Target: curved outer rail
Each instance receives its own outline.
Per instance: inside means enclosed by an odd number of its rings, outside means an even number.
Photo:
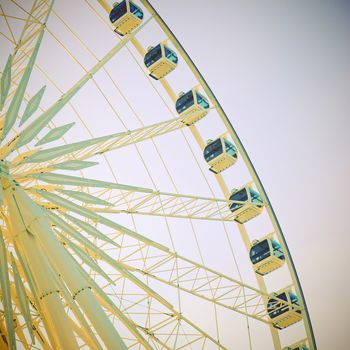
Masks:
[[[218,113],[234,141],[239,151],[262,198],[266,204],[266,209],[274,228],[274,230],[286,255],[286,260],[293,283],[293,284],[301,302],[301,305],[304,310],[303,315],[304,324],[309,344],[310,350],[317,350],[316,341],[314,335],[310,317],[302,289],[293,260],[292,259],[287,243],[273,208],[262,183],[241,141],[229,119],[220,104],[213,92],[210,88],[202,75],[188,54],[173,33],[148,0],[140,0],[161,27],[190,68],[205,92],[212,103],[216,108]]]

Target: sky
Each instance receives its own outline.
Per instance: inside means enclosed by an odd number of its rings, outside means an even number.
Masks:
[[[284,232],[300,278],[310,313],[319,350],[345,349],[350,340],[347,323],[350,306],[348,299],[350,283],[347,266],[348,248],[350,242],[347,215],[347,202],[350,192],[346,182],[350,174],[349,154],[350,68],[350,3],[346,1],[267,1],[219,0],[215,1],[185,0],[169,1],[155,0],[151,2],[181,42],[211,87],[240,137],[264,185]],[[75,109],[84,116],[91,115],[85,121],[96,136],[111,132],[111,121],[115,132],[141,126],[112,88],[103,74],[97,74],[96,79],[121,116],[125,116],[126,124],[112,118],[111,108],[96,92],[96,87],[89,83],[73,100]],[[146,124],[169,118],[171,114],[155,94],[143,95],[143,90],[150,82],[129,66],[130,56],[123,51],[107,65],[118,83]],[[143,159],[151,168],[151,177],[138,158],[139,149],[131,149],[109,156],[119,182],[172,191],[174,190],[151,145],[146,143],[142,150]],[[83,0],[56,2],[55,9],[100,57],[113,45],[116,39],[108,26],[92,18]],[[177,143],[181,137],[176,134],[156,141],[181,193],[210,194],[202,179],[194,183],[198,170],[185,145]],[[63,92],[82,76],[81,68],[65,56],[51,35],[47,32],[38,61]],[[200,232],[205,256],[216,269],[227,270],[226,258],[218,247],[225,244],[223,239],[210,234],[220,229],[212,223],[196,224],[196,229]],[[85,66],[90,67],[94,61],[72,38],[55,16],[51,16],[49,26],[62,43],[68,46]],[[170,222],[176,249],[195,260],[194,243],[187,236],[189,227],[179,225],[175,220]],[[168,80],[179,90],[185,90],[193,81],[182,62]],[[59,123],[75,120],[77,133],[68,134],[67,139],[75,140],[89,134],[70,107],[60,115]],[[222,132],[222,126],[213,119],[206,118],[198,127],[207,139]],[[144,230],[152,231],[154,238],[170,245],[168,237],[162,236],[163,222],[155,229],[154,222],[145,220],[136,223]],[[231,184],[247,175],[238,163],[236,168],[225,171],[225,181]],[[246,252],[242,250],[242,243],[236,240],[235,252],[248,281],[254,277],[244,266]],[[162,39],[162,35],[146,28],[140,35],[140,40],[151,43]],[[42,103],[47,107],[61,94],[49,84]],[[33,92],[47,82],[37,71],[29,87]],[[110,172],[96,173],[92,171],[88,175],[113,181],[115,175]],[[219,194],[217,186],[207,173],[215,194]],[[222,332],[230,339],[230,323]],[[199,160],[201,155],[195,144],[192,150]],[[262,232],[252,224],[251,228],[257,237]],[[281,274],[270,282],[272,287],[278,284]],[[268,226],[263,220],[257,219],[257,225]],[[175,155],[171,145],[173,141],[178,147]],[[167,105],[172,106],[166,96],[161,93]],[[199,167],[207,172],[206,165],[201,163]],[[7,55],[1,55],[1,63],[6,60]],[[102,114],[105,122],[99,122]]]

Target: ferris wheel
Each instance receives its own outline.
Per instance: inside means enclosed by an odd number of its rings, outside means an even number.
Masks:
[[[148,0],[126,0],[113,4],[103,0],[82,0],[71,2],[5,0],[0,7],[0,38],[2,71],[0,84],[1,174],[0,288],[1,292],[0,349],[273,349],[316,350],[310,318],[300,284],[286,241],[262,184],[236,132],[211,89],[175,36]]]

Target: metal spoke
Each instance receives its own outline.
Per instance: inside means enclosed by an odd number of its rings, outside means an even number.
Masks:
[[[33,163],[42,163],[49,162],[41,166],[49,168],[60,162],[70,160],[85,160],[97,155],[101,154],[139,142],[180,129],[180,128],[184,127],[180,117],[138,129],[122,133],[113,134],[65,145],[43,150],[38,150],[20,162],[18,165]]]

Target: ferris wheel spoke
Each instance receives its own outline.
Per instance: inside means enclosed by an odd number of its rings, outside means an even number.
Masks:
[[[135,232],[123,226],[88,209],[74,203],[62,197],[55,194],[44,191],[36,191],[45,199],[56,205],[60,208],[63,208],[63,211],[68,210],[81,216],[91,220],[94,222],[98,222],[101,224],[116,230],[124,232],[138,240],[139,240],[152,246],[157,247],[163,250],[167,250],[167,248],[160,244],[151,240],[146,237]],[[49,216],[54,214],[49,212]]]
[[[162,251],[158,250],[139,242],[133,242],[122,232],[117,233],[118,242],[128,242],[116,249],[103,247],[108,250],[109,255],[103,254],[95,256],[99,259],[115,267],[115,260],[111,256],[116,257],[125,268],[132,272],[154,279],[167,285],[182,290],[195,296],[221,306],[257,319],[264,322],[268,322],[265,307],[265,299],[268,296],[256,289],[222,274],[170,251]]]
[[[222,199],[199,197],[180,194],[167,193],[155,191],[149,194],[145,194],[141,192],[131,191],[126,192],[122,190],[123,194],[110,198],[110,202],[113,203],[113,207],[94,207],[90,206],[90,209],[100,213],[123,213],[156,216],[182,218],[187,218],[203,220],[224,221],[234,221],[236,216],[228,209],[232,201]]]
[[[138,234],[107,219],[103,220],[99,217],[88,214],[87,208],[79,209],[72,210],[78,214],[117,230],[113,246],[103,243],[100,249],[95,246],[64,219],[51,211],[49,215],[54,224],[84,246],[90,254],[99,260],[103,261],[115,269],[125,269],[132,272],[137,272],[144,276],[148,276],[168,285],[182,290],[213,303],[268,323],[266,307],[266,301],[267,295],[257,289],[224,275],[172,252],[164,246],[155,243]],[[76,224],[78,219],[63,213],[63,217],[70,220],[72,224]],[[289,304],[281,302],[280,308]],[[53,199],[51,195],[45,197]],[[90,232],[85,229],[86,234]],[[64,207],[69,207],[66,203]]]
[[[96,192],[95,195],[103,196],[107,196],[109,202],[112,206],[99,207],[90,205],[89,208],[98,213],[123,213],[144,215],[196,219],[203,220],[226,221],[235,221],[236,215],[229,209],[233,203],[244,204],[243,202],[209,197],[204,197],[177,193],[173,193],[149,190],[147,192],[136,187],[132,188],[120,188],[121,192],[117,194],[114,187],[109,189],[108,193]],[[250,206],[254,207],[255,203],[249,203]]]
[[[1,111],[5,103],[6,99],[8,95],[11,84],[11,68],[12,62],[12,58],[11,54],[8,58],[7,62],[3,71],[1,78],[1,94],[0,107],[0,111]]]
[[[144,127],[134,130],[130,130],[126,132],[118,133],[90,139],[78,142],[37,151],[20,162],[18,165],[33,163],[51,162],[47,164],[47,167],[55,166],[57,164],[69,160],[85,160],[94,156],[97,155],[103,154],[110,151],[165,134],[185,127],[180,118],[175,118],[169,120]]]
[[[188,348],[195,343],[209,343],[214,344],[223,349],[225,348],[205,332],[196,326],[181,313],[177,312],[173,306],[130,273],[125,269],[120,267],[120,274],[115,277],[115,284],[121,287],[112,289],[105,287],[103,291],[100,289],[97,293],[109,294],[114,305],[119,305],[120,312],[142,333],[149,343],[155,345],[159,344],[166,349],[177,349]],[[114,314],[113,308],[109,308]],[[176,328],[179,331],[175,332]]]
[[[21,118],[19,125],[20,126],[30,118],[39,107],[41,100],[45,91],[46,86],[43,86],[28,102],[25,110]]]
[[[171,194],[159,192],[155,192],[145,196],[143,193],[136,198],[132,198],[131,203],[124,203],[121,201],[112,205],[114,207],[94,207],[90,206],[90,209],[100,213],[122,213],[144,215],[165,217],[186,218],[203,220],[224,221],[235,221],[235,215],[231,213],[229,209],[230,201],[219,199],[193,197],[179,194]]]
[[[91,188],[89,187],[103,188],[102,192],[96,192],[95,195],[85,193],[79,189],[80,193],[74,192],[66,192],[65,194],[86,203],[91,212],[98,213],[130,213],[144,215],[199,219],[201,220],[234,221],[237,216],[229,210],[232,203],[245,204],[242,202],[215,198],[194,196],[182,194],[157,191],[150,189],[96,180],[61,174],[48,173],[28,174],[24,180],[34,179],[51,184],[58,185],[67,185]],[[108,202],[108,205],[97,207],[90,203],[95,199],[101,201]],[[37,185],[38,193],[44,197],[57,195],[40,191],[40,185]],[[58,201],[65,201],[61,198],[54,197],[50,199],[55,203]],[[70,200],[64,204],[70,205]],[[22,177],[17,177],[17,182]],[[256,206],[252,202],[250,206]],[[107,199],[102,199],[104,195]],[[118,189],[118,193],[114,192]]]

